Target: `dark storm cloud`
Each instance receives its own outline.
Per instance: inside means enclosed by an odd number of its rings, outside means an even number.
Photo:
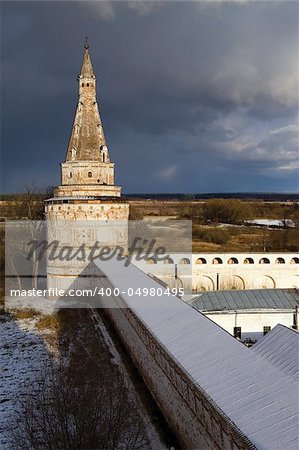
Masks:
[[[98,93],[105,130],[112,158],[116,162],[117,178],[126,192],[197,191],[297,190],[298,48],[297,2],[208,3],[190,2],[132,2],[123,2],[12,2],[2,4],[2,112],[3,186],[5,190],[18,190],[27,182],[38,180],[42,185],[57,184],[59,175],[58,164],[64,157],[77,97],[76,74],[80,71],[83,37],[88,33],[92,59],[98,81]]]

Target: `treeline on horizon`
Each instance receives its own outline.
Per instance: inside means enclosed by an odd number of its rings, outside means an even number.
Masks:
[[[218,192],[220,193],[141,193],[123,194],[121,198],[131,200],[172,200],[183,201],[202,200],[206,200],[214,198],[219,199],[241,199],[245,201],[257,201],[278,202],[276,201],[285,202],[294,202],[299,201],[299,193],[253,192],[248,192],[226,193]],[[8,193],[4,194],[0,194],[0,200],[5,201],[16,201],[21,199],[24,195],[24,193]],[[44,199],[47,195],[46,193],[41,192],[37,193],[31,193],[38,199]]]
[[[133,199],[147,199],[152,200],[156,199],[163,200],[206,200],[214,198],[221,199],[238,199],[256,201],[256,200],[265,201],[299,201],[299,193],[249,193],[245,192],[235,193],[190,193],[186,194],[180,193],[166,193],[126,194],[123,195],[124,198]]]

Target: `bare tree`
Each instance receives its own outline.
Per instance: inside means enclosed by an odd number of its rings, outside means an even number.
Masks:
[[[18,415],[18,425],[13,434],[14,448],[19,450],[24,449],[63,450],[103,449],[107,450],[118,449],[130,450],[143,448],[145,443],[143,423],[137,410],[127,391],[119,374],[109,371],[103,371],[102,375],[90,373],[86,378],[81,371],[76,371],[74,367],[65,369],[61,364],[57,371],[45,371],[38,385],[33,389],[30,398],[21,400]]]
[[[7,256],[6,261],[10,270],[15,276],[18,282],[18,288],[22,289],[22,280],[19,273],[20,268],[16,264],[16,260],[26,259],[28,251],[28,246],[29,242],[39,238],[44,232],[44,225],[43,221],[44,217],[44,201],[45,195],[42,189],[34,183],[26,185],[16,204],[16,216],[21,220],[13,224],[15,239],[10,239],[9,243],[10,255]],[[38,278],[40,267],[40,262],[37,255],[37,252],[33,252],[31,260],[31,287],[37,289],[38,287]],[[28,242],[24,242],[25,235],[28,239]]]

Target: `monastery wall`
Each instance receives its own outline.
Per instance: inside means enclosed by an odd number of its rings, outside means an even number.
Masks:
[[[299,288],[299,255],[296,253],[250,253],[195,253],[191,255],[172,254],[164,261],[154,261],[152,258],[147,261],[137,261],[133,263],[147,274],[152,274],[171,286],[177,286],[175,278],[175,265],[177,265],[177,276],[181,281],[186,291],[193,292],[217,290],[217,286],[220,290],[243,289],[288,288]]]
[[[116,297],[112,295],[102,301],[106,312],[115,326],[116,330],[124,343],[136,367],[137,367],[152,395],[162,411],[167,421],[177,436],[184,448],[195,448],[203,450],[239,450],[251,449],[255,448],[250,442],[217,407],[200,387],[169,353],[161,342],[152,334],[150,329],[142,322],[132,309],[127,308],[125,302],[122,297]],[[105,278],[101,278],[99,282],[104,287],[113,289],[113,285]]]

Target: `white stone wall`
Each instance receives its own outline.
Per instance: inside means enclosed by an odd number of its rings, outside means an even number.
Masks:
[[[194,384],[182,367],[178,366],[176,362],[167,352],[164,347],[130,309],[127,308],[121,297],[110,297],[106,299],[108,308],[106,311],[116,328],[135,364],[169,424],[175,432],[184,448],[207,450],[217,449],[246,450],[253,448],[247,439],[237,432],[230,422],[223,417],[198,385]],[[114,288],[107,279],[101,279],[101,286]]]
[[[152,274],[160,279],[170,285],[174,285],[175,264],[177,264],[177,275],[182,280],[185,290],[191,292],[208,291],[217,289],[217,275],[218,273],[219,286],[219,290],[244,289],[283,288],[299,288],[299,257],[298,253],[196,253],[188,255],[178,254],[171,254],[169,260],[154,262],[152,259],[147,262],[143,261],[133,262],[146,273]]]
[[[121,203],[97,200],[92,200],[88,201],[80,200],[77,202],[67,202],[65,203],[61,200],[57,199],[50,203],[46,203],[45,207],[46,219],[49,220],[61,221],[66,220],[86,220],[90,221],[99,220],[127,220],[129,215],[129,205],[126,203]]]
[[[84,278],[93,274],[89,257],[92,247],[97,243],[98,247],[102,248],[106,246],[112,249],[119,245],[126,254],[128,243],[128,225],[129,205],[124,203],[90,200],[90,202],[64,202],[54,198],[53,202],[46,203],[45,209],[47,222],[48,242],[58,241],[58,247],[55,253],[56,259],[50,258],[52,246],[47,253],[47,287],[55,289],[82,289],[90,287],[90,278]],[[67,258],[68,247],[72,255],[78,250],[78,257]],[[94,256],[98,254],[100,250],[96,250]],[[84,245],[84,252],[79,250]]]

